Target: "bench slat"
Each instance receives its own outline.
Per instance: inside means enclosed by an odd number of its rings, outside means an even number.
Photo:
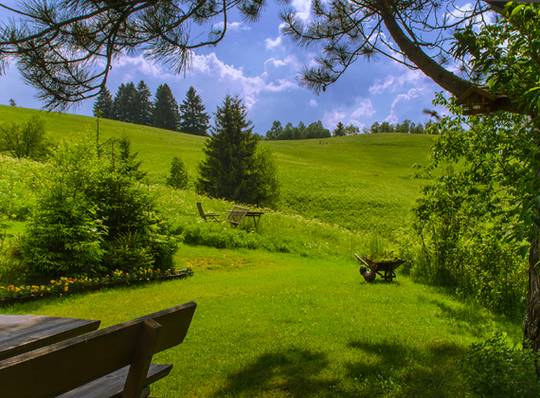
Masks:
[[[120,397],[129,371],[129,366],[126,367],[100,378],[59,396],[56,398],[73,398]],[[145,384],[147,386],[168,375],[172,369],[172,365],[168,365],[152,364],[149,369]]]

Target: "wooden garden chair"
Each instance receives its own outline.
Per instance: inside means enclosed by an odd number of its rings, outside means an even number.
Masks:
[[[219,222],[218,214],[216,213],[209,213],[205,212],[202,206],[202,204],[201,202],[197,202],[197,206],[200,217],[205,221],[210,221]]]
[[[246,216],[248,214],[249,210],[250,209],[243,208],[238,206],[234,206],[230,211],[228,216],[228,220],[233,227],[237,227]]]

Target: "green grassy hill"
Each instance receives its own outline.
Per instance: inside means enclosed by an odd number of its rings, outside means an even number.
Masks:
[[[380,134],[326,139],[262,142],[273,151],[277,161],[281,192],[280,210],[301,215],[344,227],[353,231],[370,235],[374,232],[387,237],[403,223],[418,192],[419,182],[413,179],[413,163],[426,163],[432,136],[411,136],[400,134]],[[152,183],[162,183],[167,175],[172,157],[180,156],[185,162],[191,177],[195,178],[198,164],[203,156],[202,150],[205,140],[201,137],[132,124],[108,120],[101,120],[100,127],[102,142],[108,138],[126,136],[132,141],[134,150],[138,151]],[[88,117],[0,106],[0,122],[22,121],[38,114],[45,120],[48,134],[55,141],[82,137],[86,134],[95,137],[96,119]]]
[[[351,256],[352,252],[373,253],[392,240],[392,233],[404,223],[422,182],[413,178],[413,163],[425,163],[433,137],[385,134],[315,140],[262,142],[271,148],[277,160],[282,197],[278,210],[266,210],[258,230],[232,228],[225,223],[205,223],[198,217],[195,202],[202,201],[206,209],[226,214],[233,203],[199,196],[192,190],[174,190],[163,185],[172,156],[182,157],[194,179],[205,138],[107,120],[101,121],[102,138],[128,136],[148,173],[147,188],[154,194],[158,206],[183,242],[174,259],[177,267],[191,266],[195,276],[185,279],[41,300],[2,308],[2,313],[43,315],[99,319],[105,327],[193,299],[199,305],[185,343],[158,355],[156,362],[174,364],[173,372],[155,386],[151,394],[162,397],[375,397],[474,397],[461,369],[468,347],[498,330],[507,332],[516,343],[521,338],[520,325],[494,315],[475,304],[461,302],[434,288],[417,284],[402,274],[391,284],[379,282],[367,285],[358,273],[358,265]],[[39,187],[42,164],[0,155],[0,216],[9,216],[9,236],[24,232],[24,221],[32,209],[34,187]],[[0,122],[22,121],[38,113],[45,119],[49,136],[55,141],[79,139],[87,134],[94,140],[96,121],[92,118],[5,107],[0,107]],[[0,278],[16,278],[17,268],[2,254],[9,253],[11,237],[0,236]]]

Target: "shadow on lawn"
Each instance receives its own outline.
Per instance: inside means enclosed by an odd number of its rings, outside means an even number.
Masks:
[[[464,388],[460,381],[458,365],[464,354],[463,349],[457,346],[444,344],[428,346],[425,350],[408,349],[405,345],[389,342],[352,341],[344,349],[348,357],[359,356],[358,360],[337,365],[345,367],[345,373],[341,368],[339,378],[333,375],[335,371],[326,353],[293,348],[278,353],[266,353],[258,357],[252,364],[229,376],[225,387],[216,393],[214,397],[239,396],[252,397],[263,396],[312,397],[340,397],[347,398],[385,396],[414,397],[453,397],[462,393]]]

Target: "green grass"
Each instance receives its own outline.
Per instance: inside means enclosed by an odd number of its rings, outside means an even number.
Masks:
[[[416,284],[401,275],[394,284],[376,283],[372,285],[363,284],[353,261],[316,259],[257,251],[234,251],[185,246],[179,253],[178,262],[194,267],[195,275],[186,280],[152,284],[140,287],[117,289],[20,305],[7,309],[8,313],[29,313],[99,319],[107,326],[190,300],[199,305],[185,343],[157,356],[156,361],[175,365],[171,374],[155,386],[154,395],[162,397],[358,397],[362,396],[415,397],[453,397],[466,394],[459,370],[459,364],[467,346],[495,328],[506,330],[517,340],[520,326],[505,323],[473,304],[460,303],[428,287]]]
[[[277,161],[279,179],[281,184],[281,203],[277,206],[280,210],[305,216],[367,234],[375,233],[388,237],[406,222],[408,212],[418,193],[420,183],[412,178],[414,174],[413,164],[426,162],[433,137],[424,135],[381,134],[325,139],[262,142],[271,149]],[[202,150],[205,140],[201,137],[108,120],[101,120],[101,142],[111,137],[127,136],[143,161],[143,169],[148,172],[151,183],[163,183],[168,173],[171,160],[174,156],[181,156],[193,181],[196,176],[197,165],[203,156]],[[94,118],[0,106],[0,119],[7,122],[24,120],[39,113],[45,121],[48,133],[53,140],[72,139],[89,134],[95,136],[96,122]]]
[[[190,300],[197,301],[198,309],[185,343],[158,355],[156,361],[175,364],[171,375],[158,383],[152,393],[161,397],[423,397],[470,396],[460,370],[466,348],[495,330],[505,330],[516,343],[520,338],[520,326],[492,314],[473,303],[460,302],[431,287],[420,285],[399,274],[396,283],[364,283],[351,253],[382,255],[392,248],[394,233],[407,223],[408,213],[421,184],[413,178],[413,163],[425,163],[433,137],[385,134],[315,140],[262,142],[271,148],[277,160],[282,196],[277,210],[266,210],[258,230],[232,228],[225,223],[205,223],[198,217],[195,203],[201,200],[208,211],[220,211],[223,220],[232,203],[197,195],[193,190],[173,190],[163,185],[173,155],[182,157],[193,180],[201,156],[205,138],[105,120],[101,122],[102,142],[111,137],[129,136],[148,173],[147,187],[165,217],[186,241],[229,249],[182,245],[176,256],[177,267],[191,266],[196,274],[184,280],[113,289],[17,305],[3,310],[8,313],[35,314],[100,319],[104,327]],[[17,235],[24,231],[24,220],[31,208],[34,188],[39,184],[40,164],[0,157],[0,212],[7,236],[4,251],[17,250]],[[41,112],[52,140],[72,140],[95,132],[94,118]],[[0,107],[0,121],[21,121],[38,111]],[[0,276],[18,271],[11,261],[0,262]]]

